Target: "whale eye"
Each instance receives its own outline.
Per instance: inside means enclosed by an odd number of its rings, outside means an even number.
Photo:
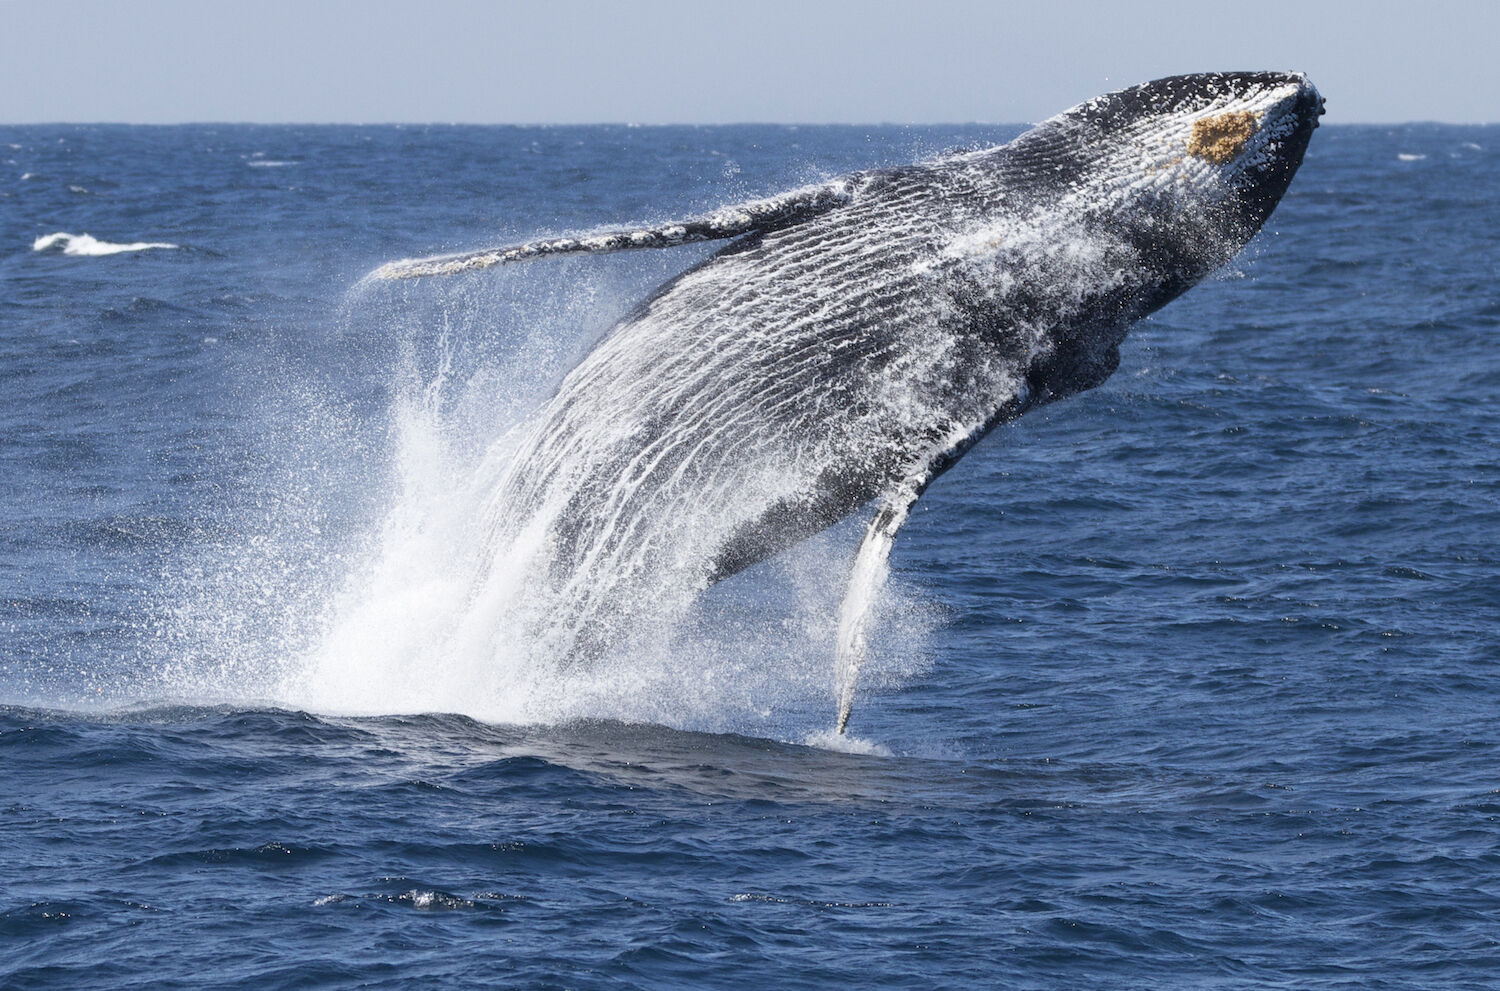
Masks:
[[[1257,130],[1257,116],[1250,111],[1233,111],[1195,121],[1187,145],[1187,153],[1217,164],[1226,164],[1236,157]]]

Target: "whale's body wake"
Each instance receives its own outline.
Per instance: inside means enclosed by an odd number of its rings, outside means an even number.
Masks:
[[[1038,126],[1008,145],[948,155],[914,166],[860,173],[692,220],[384,266],[381,279],[443,275],[558,254],[627,250],[734,237],[724,249],[666,283],[605,335],[529,418],[495,447],[449,506],[457,517],[448,528],[391,520],[414,562],[424,540],[443,539],[441,575],[390,565],[384,597],[358,593],[347,607],[432,594],[419,637],[483,664],[490,654],[561,672],[611,663],[665,637],[702,606],[704,590],[875,504],[836,622],[838,729],[846,725],[891,542],[923,490],[991,428],[1040,405],[1097,385],[1114,370],[1127,328],[1226,262],[1258,230],[1291,180],[1322,107],[1315,90],[1298,74],[1240,73],[1174,77],[1098,98]]]

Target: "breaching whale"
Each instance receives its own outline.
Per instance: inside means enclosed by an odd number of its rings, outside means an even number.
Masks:
[[[1115,370],[1128,328],[1224,264],[1260,229],[1298,169],[1323,100],[1300,73],[1230,72],[1169,77],[1103,95],[1045,121],[1007,144],[952,153],[917,164],[865,171],[681,221],[387,264],[371,274],[385,279],[445,275],[552,255],[659,247],[732,238],[720,251],[661,286],[605,335],[534,415],[495,475],[477,556],[474,597],[523,588],[530,604],[496,603],[520,614],[532,645],[560,662],[609,649],[643,618],[683,609],[695,594],[866,507],[874,508],[851,571],[839,622],[836,691],[838,731],[848,722],[864,639],[865,607],[885,573],[891,542],[923,491],[991,429],[1032,409],[1100,384]]]

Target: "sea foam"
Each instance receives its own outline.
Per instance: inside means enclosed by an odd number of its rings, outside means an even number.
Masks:
[[[58,232],[35,238],[31,250],[38,252],[60,249],[63,254],[73,256],[102,256],[155,249],[177,249],[179,245],[163,242],[143,242],[117,243],[100,240],[86,233],[78,235],[64,232]]]

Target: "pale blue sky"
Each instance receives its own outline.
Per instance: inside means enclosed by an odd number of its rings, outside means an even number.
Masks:
[[[1099,92],[1170,73],[1228,68],[1297,68],[1307,71],[1328,99],[1329,121],[1500,121],[1500,0],[1430,0],[1426,2],[1289,0],[1107,3],[949,0],[855,3],[653,0],[638,2],[420,0],[320,3],[315,0],[0,0],[0,122],[570,122],[709,123],[738,122],[1022,122],[1040,119]]]

